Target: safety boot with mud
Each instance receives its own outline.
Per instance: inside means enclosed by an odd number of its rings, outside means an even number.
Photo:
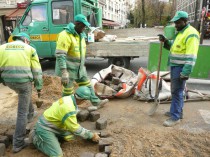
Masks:
[[[17,153],[21,151],[23,149],[28,146],[28,143],[24,143],[23,145],[19,147],[14,147],[13,145],[12,151],[13,153]]]
[[[35,130],[33,128],[30,132],[28,137],[24,139],[24,141],[27,145],[31,145],[33,143],[33,139],[35,135]]]
[[[103,99],[105,100],[102,100],[99,102],[95,104],[95,103],[92,105],[97,106],[97,109],[103,108],[106,103],[110,101],[107,99]]]
[[[180,121],[180,119],[176,120],[175,120],[171,118],[168,119],[162,124],[167,127],[171,127],[179,123]]]

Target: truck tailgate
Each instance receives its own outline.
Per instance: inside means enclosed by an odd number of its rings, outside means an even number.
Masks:
[[[87,51],[86,56],[89,57],[110,57],[114,56],[116,57],[120,56],[127,57],[144,57],[148,56],[149,44],[149,42],[147,41],[127,41],[123,42],[96,42],[87,44]]]

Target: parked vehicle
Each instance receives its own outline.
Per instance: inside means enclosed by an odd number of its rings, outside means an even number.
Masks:
[[[91,19],[96,19],[95,23],[97,23],[99,27],[102,25],[101,10],[97,6],[98,3],[97,0],[35,0],[29,4],[24,14],[20,20],[17,26],[13,31],[12,35],[16,35],[20,32],[24,32],[30,35],[31,41],[31,45],[35,47],[40,58],[53,59],[55,56],[55,50],[56,44],[57,34],[63,30],[63,29],[69,22],[74,20],[74,15],[81,13],[87,16],[87,17],[91,23]],[[9,40],[9,41],[13,40],[11,35]],[[92,18],[93,15],[96,18]]]
[[[25,13],[19,21],[17,26],[10,37],[9,41],[12,41],[12,36],[17,34],[20,32],[24,32],[30,35],[31,41],[31,45],[36,49],[38,54],[40,58],[51,60],[55,60],[55,53],[57,34],[62,31],[65,26],[71,21],[73,21],[74,15],[81,13],[85,15],[91,24],[91,26],[98,27],[102,27],[102,10],[98,6],[98,0],[35,0],[30,3],[26,9]],[[144,47],[147,46],[148,48],[148,43],[143,43],[145,46],[140,49],[139,47],[143,44],[139,42],[134,42],[112,42],[108,43],[100,42],[91,43],[87,45],[87,57],[98,57],[107,58],[109,64],[113,64],[127,68],[129,67],[131,59],[144,55],[145,50]]]

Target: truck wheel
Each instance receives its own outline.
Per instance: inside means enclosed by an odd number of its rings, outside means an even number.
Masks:
[[[115,65],[125,68],[129,68],[130,64],[130,58],[128,57],[111,57],[113,58],[109,58],[108,61],[108,65],[114,64]]]

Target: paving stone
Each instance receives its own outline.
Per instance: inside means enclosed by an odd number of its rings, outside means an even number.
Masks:
[[[5,133],[5,137],[6,136],[10,139],[8,140],[12,142],[13,138],[13,136],[14,132],[15,134],[15,129],[11,129],[9,130]]]
[[[99,143],[99,150],[100,152],[104,152],[105,150],[105,146],[109,146],[113,144],[113,138],[109,137],[110,138],[100,138]]]
[[[83,110],[79,111],[79,113],[77,115],[77,119],[82,122],[88,119],[89,115],[89,111],[87,110]]]
[[[9,138],[6,136],[1,136],[0,134],[0,143],[4,143],[6,147],[7,148],[10,144]]]
[[[112,146],[105,146],[105,153],[109,156],[111,154],[112,150]]]
[[[109,137],[110,135],[110,133],[106,131],[101,131],[100,133],[100,137],[105,138]]]
[[[105,118],[101,118],[97,120],[96,123],[96,129],[101,130],[105,129],[107,126],[107,119]]]
[[[90,121],[94,122],[100,118],[100,113],[97,111],[94,111],[90,112],[90,119],[89,117]]]
[[[89,106],[88,109],[89,112],[96,111],[97,110],[97,106]]]
[[[5,155],[6,148],[4,143],[0,143],[0,155],[1,157]]]
[[[80,153],[80,157],[94,157],[95,156],[94,153],[89,152],[85,152],[81,154]]]
[[[108,155],[103,153],[98,153],[94,156],[97,157],[108,157]]]

